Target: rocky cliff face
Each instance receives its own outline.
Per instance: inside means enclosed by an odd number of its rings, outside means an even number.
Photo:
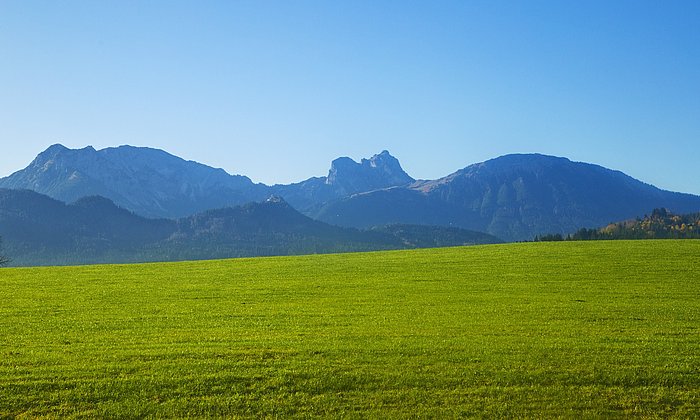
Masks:
[[[283,197],[295,207],[305,212],[309,212],[327,202],[355,194],[393,187],[406,186],[414,181],[401,167],[398,160],[386,150],[368,159],[362,159],[359,163],[347,157],[342,157],[334,160],[326,177],[313,178],[299,183],[288,185],[278,185],[273,187],[275,193]]]
[[[409,184],[414,181],[401,167],[399,161],[386,150],[368,159],[362,159],[359,164],[347,157],[339,158],[333,161],[325,183],[335,188],[338,196],[348,196],[356,193]]]

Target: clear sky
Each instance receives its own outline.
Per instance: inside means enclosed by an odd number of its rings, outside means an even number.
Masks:
[[[438,178],[470,164],[508,153],[539,152],[615,168],[662,188],[700,194],[700,1],[655,0],[575,1],[440,1],[382,0],[322,1],[129,1],[0,0],[0,177],[25,167],[37,154],[55,142],[74,148],[90,145],[101,148],[126,144],[161,148],[181,157],[249,176],[256,182],[286,183],[326,174],[331,160],[344,155],[357,160],[388,149],[414,178]]]

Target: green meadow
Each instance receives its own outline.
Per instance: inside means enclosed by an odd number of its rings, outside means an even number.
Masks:
[[[0,417],[77,417],[122,418],[145,417],[343,417],[347,418],[464,417],[700,417],[700,240],[679,241],[613,241],[515,244],[384,252],[152,264],[0,269]]]

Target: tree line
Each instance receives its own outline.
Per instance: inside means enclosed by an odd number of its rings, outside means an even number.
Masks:
[[[11,261],[8,257],[3,254],[2,247],[2,237],[0,237],[0,267],[2,267],[6,265]]]
[[[564,241],[632,239],[700,239],[700,213],[681,215],[674,214],[663,207],[652,211],[651,215],[646,215],[642,218],[609,224],[604,227],[595,229],[583,228],[570,235],[554,234],[539,235],[534,238],[535,242],[545,241]]]

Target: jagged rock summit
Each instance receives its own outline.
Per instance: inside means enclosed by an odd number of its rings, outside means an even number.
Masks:
[[[311,178],[298,183],[287,185],[276,185],[272,187],[273,192],[283,197],[294,207],[305,213],[310,214],[318,208],[326,203],[356,194],[369,192],[387,188],[407,186],[414,181],[401,167],[399,161],[385,150],[367,159],[362,159],[359,163],[348,157],[341,157],[333,160],[327,176]]]
[[[333,161],[326,180],[326,184],[335,186],[342,191],[340,195],[349,195],[354,193],[396,186],[406,185],[414,181],[401,167],[399,161],[385,150],[378,154],[373,156],[369,159],[363,159],[358,163],[347,157],[338,158]]]

